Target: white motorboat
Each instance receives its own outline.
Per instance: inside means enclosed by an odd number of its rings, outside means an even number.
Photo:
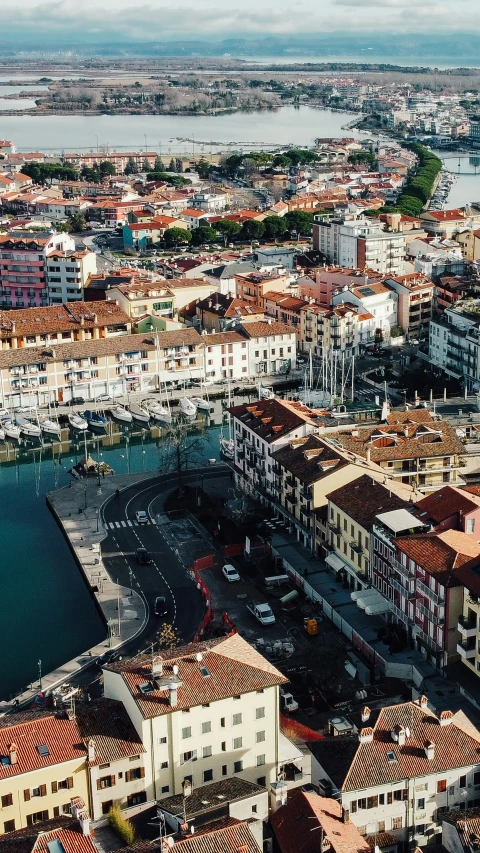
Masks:
[[[191,397],[191,401],[196,408],[203,411],[210,411],[210,405],[209,401],[203,398],[199,397]]]
[[[6,436],[5,433],[4,429],[0,427],[0,441],[5,441]]]
[[[179,401],[179,407],[181,411],[185,416],[189,417],[193,417],[196,415],[197,409],[192,400],[187,397],[182,397]]]
[[[80,415],[75,413],[68,414],[69,423],[72,428],[78,431],[86,431],[88,428],[88,424],[86,420]]]
[[[220,451],[224,458],[229,459],[234,459],[235,453],[235,449],[234,440],[222,437],[221,437],[219,442],[220,444]]]
[[[17,425],[19,426],[21,434],[26,437],[33,438],[40,438],[42,434],[40,427],[36,424],[33,423],[23,416],[21,415],[17,415],[16,418]]]
[[[276,396],[272,388],[267,387],[259,385],[259,397],[265,399],[272,399]]]
[[[10,413],[7,409],[3,408],[0,408],[0,420],[2,420],[6,418],[9,419],[10,417]]]
[[[129,404],[129,410],[133,416],[134,420],[144,423],[148,424],[150,420],[150,415],[148,411],[139,404]]]
[[[132,412],[126,409],[122,405],[117,404],[112,406],[110,410],[113,417],[117,420],[129,423],[133,422],[133,416]]]
[[[149,412],[151,419],[170,424],[172,421],[172,417],[168,408],[155,401],[149,399],[142,401],[142,406]]]
[[[5,420],[2,424],[3,430],[6,437],[15,440],[19,440],[21,435],[20,427],[11,420]]]
[[[61,428],[60,424],[52,419],[48,418],[44,418],[39,420],[39,426],[43,434],[44,433],[54,435],[60,437],[61,432]]]

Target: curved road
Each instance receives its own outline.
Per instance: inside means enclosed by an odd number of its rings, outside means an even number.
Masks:
[[[105,566],[111,577],[127,587],[132,584],[143,597],[147,608],[147,618],[141,640],[136,642],[137,647],[145,647],[145,640],[153,637],[162,623],[166,621],[174,625],[184,642],[190,642],[202,620],[205,610],[202,598],[189,574],[190,566],[184,565],[179,554],[169,543],[172,539],[167,534],[168,523],[163,515],[163,506],[166,496],[177,486],[177,476],[173,474],[160,476],[145,484],[136,484],[111,497],[101,509],[107,536],[102,543],[102,555]],[[201,475],[204,481],[228,476],[228,468],[205,468],[183,473],[183,482],[197,482]],[[167,617],[154,617],[154,598],[163,594],[167,598],[168,613]],[[139,565],[134,553],[138,547],[145,547],[149,552],[153,562],[149,565]],[[138,524],[135,517],[137,509],[148,512],[149,520],[147,524]],[[210,552],[205,542],[205,555]]]

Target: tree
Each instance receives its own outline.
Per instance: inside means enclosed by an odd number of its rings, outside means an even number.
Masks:
[[[217,230],[223,237],[225,242],[225,247],[227,244],[227,242],[232,242],[239,235],[242,230],[241,224],[235,221],[227,219],[225,219],[218,222],[215,226]]]
[[[176,246],[180,244],[184,245],[190,243],[192,237],[191,232],[186,229],[179,227],[173,227],[175,228],[167,229],[164,233],[164,243],[169,247]]]
[[[223,161],[223,168],[227,175],[234,177],[238,170],[242,164],[243,160],[243,155],[236,154],[232,154]]]
[[[203,180],[208,179],[212,167],[203,156],[196,164],[196,170],[198,174]]]
[[[160,172],[165,172],[165,167],[163,162],[160,156],[157,155],[155,162],[153,171],[157,173]]]
[[[138,168],[134,158],[130,157],[124,170],[124,174],[127,175],[131,175],[138,174]]]
[[[127,847],[135,842],[135,830],[133,824],[127,819],[123,815],[119,805],[113,807],[109,810],[108,817],[110,825],[114,831],[124,843]]]
[[[177,647],[180,641],[180,637],[176,629],[170,623],[163,623],[160,630],[157,634],[156,639],[157,648],[161,650],[171,650]]]
[[[313,223],[313,214],[298,210],[299,211],[291,211],[286,214],[284,218],[287,227],[290,232],[295,231],[299,234],[309,235],[312,233]]]
[[[181,173],[183,170],[183,162],[181,158],[176,158],[175,163],[175,170],[179,173]]]
[[[87,223],[85,217],[79,213],[69,216],[67,225],[68,224],[69,228],[72,233],[78,233],[87,230]]]
[[[168,170],[170,172],[175,172],[176,170],[175,164],[175,160],[172,158],[169,165]]]
[[[217,231],[212,227],[207,225],[205,226],[200,226],[194,229],[191,233],[192,238],[191,241],[192,245],[198,246],[205,243],[209,243],[214,242],[217,236]]]
[[[289,156],[282,154],[280,154],[275,156],[272,164],[274,168],[288,171],[292,164],[292,162]]]
[[[265,230],[265,236],[269,239],[275,239],[286,233],[287,229],[287,225],[282,217],[275,215],[270,215],[263,222]]]
[[[82,166],[81,171],[81,176],[82,180],[92,183],[100,183],[102,176],[99,167],[95,164],[92,168],[85,165]]]
[[[147,158],[144,158],[142,165],[142,172],[147,173],[145,172],[149,172],[151,167],[149,162]]]
[[[178,496],[183,496],[183,473],[189,469],[199,467],[204,461],[203,447],[205,440],[205,436],[192,431],[192,425],[185,421],[178,421],[171,425],[165,439],[162,450],[162,456],[160,468],[161,472],[175,472],[178,486]]]
[[[243,223],[241,233],[241,238],[247,241],[256,240],[263,236],[265,229],[263,222],[251,219],[248,219]]]
[[[99,170],[102,177],[110,176],[114,176],[116,173],[116,169],[114,165],[111,161],[107,160],[102,160],[99,165]]]
[[[374,339],[374,343],[376,346],[380,346],[383,342],[384,338],[383,331],[381,328],[376,328],[375,331]]]
[[[32,181],[37,184],[44,184],[51,183],[55,180],[78,180],[78,172],[71,166],[60,164],[31,162],[33,163],[27,163],[22,166],[22,172],[32,178]]]

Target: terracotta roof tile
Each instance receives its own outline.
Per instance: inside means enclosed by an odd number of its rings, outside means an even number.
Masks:
[[[389,512],[400,509],[409,509],[409,504],[365,473],[357,479],[339,488],[327,495],[329,501],[364,528],[369,531],[372,524],[379,513]]]
[[[91,738],[95,743],[95,757],[94,764],[103,764],[146,752],[144,747],[122,703],[114,700],[103,698],[96,702],[76,706],[76,717],[78,728],[85,743]]]
[[[164,681],[158,681],[159,676],[151,680],[151,657],[140,656],[131,660],[108,665],[104,668],[121,674],[144,718],[150,718],[170,713],[172,709],[169,699],[168,682],[175,678],[172,667],[176,664],[179,668],[179,679],[177,703],[174,707],[175,711],[196,706],[232,696],[284,683],[288,680],[271,664],[257,652],[239,635],[183,647],[161,654]],[[146,693],[139,686],[149,682],[153,689]],[[203,653],[203,660],[201,664],[195,659],[198,652]],[[209,675],[205,677],[200,670],[200,666],[208,668]]]
[[[337,472],[343,467],[348,464],[346,459],[315,435],[292,442],[281,449],[274,454],[274,460],[287,471],[297,478],[305,485],[310,485],[329,475],[333,471]]]
[[[255,403],[249,404],[245,403],[231,408],[230,413],[239,421],[268,443],[288,434],[305,423],[312,423],[313,413],[300,403],[293,403],[276,399],[262,399]]]
[[[180,853],[226,853],[261,853],[260,848],[246,821],[218,829],[212,828],[211,832],[194,835],[182,841],[176,843],[174,847]]]
[[[327,433],[323,437],[340,443],[342,447],[365,458],[369,451],[372,463],[390,460],[405,460],[462,454],[464,448],[453,427],[443,421],[435,421],[423,424],[406,418],[401,422],[366,428],[350,428],[349,432]]]
[[[5,340],[20,335],[39,334],[83,329],[98,328],[108,325],[130,325],[131,321],[127,314],[113,302],[99,301],[97,302],[74,302],[61,305],[4,311],[0,311],[0,339]]]
[[[330,850],[334,853],[360,853],[360,851],[370,851],[369,844],[360,834],[354,823],[343,823],[342,818],[342,808],[339,802],[332,799],[321,797],[317,794],[294,790],[289,792],[287,804],[271,815],[270,819],[281,853],[316,853],[320,850]],[[323,846],[321,837],[320,827],[323,831]]]
[[[16,744],[17,764],[0,762],[0,779],[5,779],[65,762],[86,757],[86,750],[81,738],[76,722],[63,716],[53,714],[33,716],[27,712],[25,721],[21,712],[9,718],[10,724],[0,728],[0,755],[8,760],[10,746]],[[38,750],[40,746],[45,746],[46,750]]]
[[[291,326],[281,323],[273,321],[272,322],[264,321],[254,321],[246,323],[244,330],[248,337],[252,338],[273,336],[282,334],[293,335],[295,334],[295,329]]]
[[[449,518],[474,511],[480,506],[480,496],[465,494],[465,491],[452,486],[446,486],[441,488],[417,502],[416,508],[414,514],[420,519],[426,522],[431,519],[434,523],[439,524]]]
[[[459,581],[456,572],[458,568],[467,564],[480,564],[480,544],[464,533],[456,530],[447,530],[440,533],[429,533],[395,538],[395,542],[400,550],[413,560],[431,575],[435,576],[445,585],[458,585]]]

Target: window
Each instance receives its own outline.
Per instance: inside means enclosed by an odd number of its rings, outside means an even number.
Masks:
[[[466,783],[467,778],[466,775],[462,775],[459,779],[459,786],[462,787],[466,787],[467,781]]]
[[[131,770],[125,772],[125,781],[127,782],[139,779],[144,778],[145,774],[145,771],[143,767],[138,767]]]
[[[256,767],[265,765],[265,754],[262,754],[257,756]]]
[[[197,752],[196,750],[192,750],[184,753],[181,755],[180,762],[181,764],[186,763],[190,761],[196,761],[197,759]]]
[[[242,715],[241,713],[237,713],[232,715],[232,725],[238,725],[242,723]]]
[[[160,765],[160,769],[167,769],[168,767],[168,761],[162,761]]]
[[[211,732],[211,722],[209,721],[207,722],[203,722],[202,725],[202,734],[209,733]]]
[[[187,727],[182,729],[182,739],[187,739],[191,737],[191,727]]]
[[[399,817],[394,817],[392,820],[392,828],[393,830],[397,830],[402,828],[402,818],[401,816]]]
[[[421,811],[422,810],[425,808],[425,799],[423,798],[421,798],[417,800],[417,809]]]
[[[423,835],[425,830],[425,824],[418,824],[420,825],[416,825],[416,830],[415,830],[417,835]]]
[[[369,809],[378,807],[378,796],[374,795],[376,796],[371,796],[367,798],[367,808]]]
[[[212,769],[208,769],[203,772],[203,782],[209,782],[213,780],[213,771]]]
[[[358,800],[358,809],[366,809],[366,798],[362,798]]]
[[[102,814],[104,815],[108,814],[110,810],[113,806],[113,800],[107,800],[109,801],[104,801],[102,804]]]
[[[167,742],[167,737],[165,736],[163,736],[159,738],[159,744],[166,744]]]
[[[203,747],[202,753],[202,757],[204,758],[213,756],[212,755],[212,747],[210,746],[205,746],[207,747]]]
[[[222,776],[226,776],[227,774],[227,765],[222,765]]]
[[[473,781],[475,785],[476,785],[480,784],[480,772],[475,772],[474,774]]]
[[[10,792],[9,794],[3,795],[1,798],[1,802],[2,808],[5,808],[9,806],[13,805],[13,796]]]
[[[256,709],[256,719],[261,719],[265,717],[265,707],[261,707]]]
[[[387,792],[387,804],[392,804],[392,792]]]
[[[233,749],[237,749],[242,748],[243,742],[243,741],[242,737],[238,737],[233,739]]]
[[[443,780],[438,780],[437,783],[437,793],[445,792],[447,787],[447,782],[444,778]],[[480,778],[480,773],[478,774],[474,774],[479,776]]]
[[[221,742],[221,751],[226,751],[226,741],[222,741],[224,742]]]
[[[147,801],[147,794],[145,790],[140,792],[134,793],[127,796],[127,806],[130,807],[138,805]]]
[[[242,772],[243,770],[243,761],[241,760],[234,762],[234,773]]]
[[[8,833],[16,831],[15,830],[15,820],[9,820],[4,822],[4,833]]]
[[[220,723],[221,727],[225,727],[225,717],[222,717],[220,721]]]
[[[265,740],[265,731],[260,731],[256,733],[256,741],[257,743],[264,742]]]
[[[472,534],[474,533],[475,525],[475,520],[473,519],[467,519],[466,526],[466,533],[468,534]]]
[[[378,821],[378,826],[377,831],[378,833],[382,833],[385,832],[385,821]]]
[[[115,783],[115,776],[106,776],[98,779],[97,782],[97,790],[108,788],[112,787]]]
[[[379,805],[384,805],[385,803],[385,794],[380,794],[379,797]]]
[[[252,805],[252,813],[256,814],[257,812],[257,805]]]
[[[28,815],[27,816],[27,826],[31,826],[38,823],[48,820],[49,816],[48,809],[43,811],[38,812]]]
[[[169,790],[169,785],[165,785],[161,787],[161,793],[168,793],[170,789]]]
[[[357,801],[355,800],[350,802],[350,812],[352,813],[356,813],[357,811]]]

